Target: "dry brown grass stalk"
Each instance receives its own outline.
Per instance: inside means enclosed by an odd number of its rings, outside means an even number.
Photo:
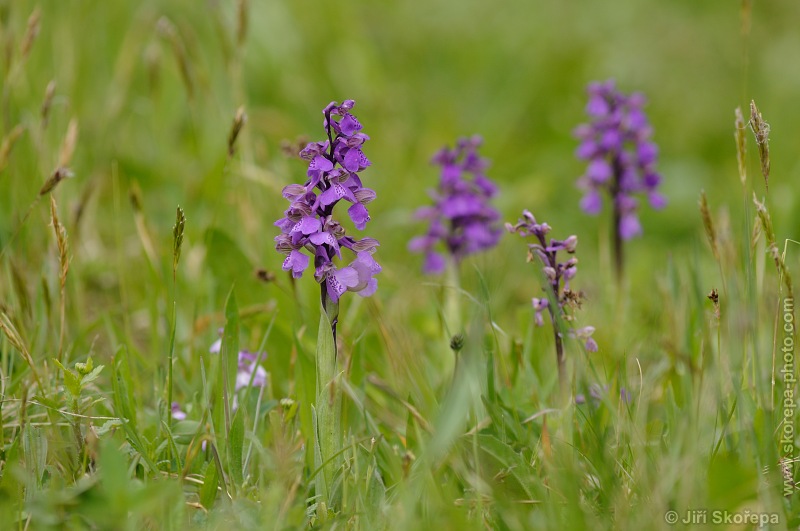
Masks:
[[[759,201],[754,192],[753,199],[757,213],[757,221],[756,225],[760,227],[760,232],[765,236],[767,247],[767,252],[774,261],[779,274],[788,292],[788,297],[793,298],[793,286],[791,276],[780,251],[778,247],[771,217],[764,203]]]
[[[703,224],[713,255],[718,262],[720,258],[717,242],[716,232],[713,224],[713,220],[708,206],[706,194],[703,189],[701,192],[699,204]]]
[[[762,114],[758,110],[754,101],[751,101],[750,106],[751,115],[750,120],[750,125],[756,139],[761,167],[762,174],[765,180],[766,189],[768,190],[770,168],[769,141],[770,126],[763,118]]]
[[[158,261],[158,257],[153,240],[148,229],[143,210],[141,189],[137,181],[132,181],[129,193],[129,199],[131,203],[134,214],[134,218],[137,234],[142,244],[143,249],[152,269],[161,277],[159,268],[157,267]]]
[[[735,108],[735,136],[737,151],[737,156],[738,170],[741,183],[744,186],[746,182],[746,143],[745,134],[746,124],[740,107]]]
[[[60,149],[58,166],[63,168],[68,167],[72,160],[77,142],[79,130],[77,119],[74,118],[70,120],[63,142]]]
[[[66,281],[70,263],[68,242],[66,230],[59,220],[57,206],[55,199],[51,194],[51,220],[56,238],[60,270],[59,269],[60,293],[60,326],[58,356],[59,363],[62,361],[65,330],[66,290]]]
[[[178,63],[179,70],[189,98],[193,98],[194,94],[194,85],[189,56],[184,42],[172,21],[166,17],[161,17],[157,23],[157,30],[160,36],[169,42]]]
[[[243,106],[241,106],[237,109],[228,139],[228,154],[230,158],[235,154],[235,143],[248,118]]]
[[[21,49],[21,55],[23,59],[27,58],[32,48],[40,29],[41,15],[41,9],[37,6],[29,17],[26,30],[22,40]]]
[[[248,16],[249,0],[238,0],[237,5],[237,42],[240,47],[243,45],[246,37],[248,26]]]
[[[24,131],[24,127],[22,125],[18,124],[4,137],[0,146],[0,172],[2,172],[6,167],[8,163],[10,154],[15,144]]]
[[[45,91],[45,95],[43,101],[40,111],[42,127],[43,129],[46,128],[49,122],[49,116],[55,94],[56,84],[54,80],[51,80],[48,84]]]
[[[0,310],[0,328],[11,344],[15,349],[19,351],[23,358],[29,366],[33,376],[40,390],[44,394],[45,390],[35,364],[30,354],[28,349],[19,333],[8,315],[4,312]]]

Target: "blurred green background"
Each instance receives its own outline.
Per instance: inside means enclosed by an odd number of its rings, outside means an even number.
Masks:
[[[584,168],[574,157],[573,128],[584,120],[585,84],[613,77],[622,91],[643,91],[658,145],[668,208],[658,213],[643,208],[644,237],[629,243],[627,257],[634,289],[650,291],[671,258],[708,257],[697,207],[699,191],[706,189],[713,212],[728,210],[733,227],[742,227],[743,191],[737,179],[732,110],[754,98],[772,127],[770,206],[780,239],[797,235],[796,194],[800,77],[799,4],[790,0],[754,3],[751,16],[743,17],[740,1],[510,1],[492,4],[475,0],[355,2],[265,1],[182,1],[165,2],[7,1],[0,4],[3,33],[3,134],[19,123],[25,127],[0,177],[0,238],[5,246],[15,231],[13,261],[35,287],[43,268],[56,269],[47,204],[40,200],[25,223],[21,221],[45,179],[52,173],[69,120],[77,118],[80,132],[71,168],[75,175],[55,190],[73,248],[70,315],[88,345],[102,317],[125,325],[144,347],[161,345],[171,263],[171,230],[179,203],[189,219],[179,286],[179,336],[185,343],[191,330],[203,336],[194,348],[213,340],[218,319],[201,320],[219,310],[233,281],[244,306],[275,300],[280,313],[292,315],[290,284],[273,249],[274,223],[287,205],[279,192],[285,184],[304,181],[304,163],[286,155],[284,146],[323,137],[321,109],[331,100],[356,99],[355,113],[372,139],[364,149],[374,164],[361,176],[378,194],[366,234],[382,241],[377,257],[384,267],[377,298],[385,322],[434,332],[435,292],[420,273],[421,257],[407,253],[407,240],[425,229],[410,217],[439,177],[428,161],[435,150],[463,135],[481,134],[485,140],[483,155],[494,161],[489,173],[501,186],[498,206],[506,220],[514,221],[524,207],[554,227],[553,236],[579,235],[580,285],[595,299],[606,297],[611,279],[607,215],[591,218],[579,212],[575,181]],[[503,328],[530,321],[529,298],[537,292],[538,277],[524,262],[525,248],[519,239],[506,236],[497,250],[467,262],[465,284],[474,288],[473,263],[487,276],[494,306],[510,310],[498,318]],[[249,118],[230,160],[226,144],[235,110],[243,105]],[[41,28],[26,59],[20,50],[28,18],[38,5]],[[317,289],[308,273],[297,285],[314,316]],[[42,127],[40,110],[49,81],[56,85],[48,126]],[[749,188],[765,193],[750,139]],[[659,319],[659,297],[642,297],[645,319]],[[138,188],[141,205],[140,228],[128,196]],[[253,273],[260,267],[276,274],[275,283],[259,282]],[[584,322],[602,321],[603,305],[588,308]],[[350,296],[343,307],[352,320],[361,302]],[[613,336],[608,324],[598,327],[600,338]],[[709,264],[708,288],[717,283]]]

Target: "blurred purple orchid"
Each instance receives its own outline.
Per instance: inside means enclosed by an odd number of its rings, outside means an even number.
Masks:
[[[409,245],[409,251],[426,253],[422,271],[429,274],[441,273],[446,267],[446,257],[434,250],[441,241],[448,255],[457,263],[467,256],[493,247],[497,244],[502,233],[496,222],[500,218],[499,214],[490,204],[489,200],[497,194],[497,186],[484,174],[489,162],[478,156],[477,149],[481,144],[481,138],[460,139],[454,149],[442,148],[431,161],[441,167],[441,176],[438,188],[431,194],[435,205],[419,208],[415,218],[428,221],[430,225],[427,234],[412,239]]]
[[[585,109],[591,120],[577,127],[574,134],[581,141],[576,151],[577,158],[588,162],[586,170],[578,181],[578,187],[585,193],[579,205],[588,214],[595,215],[601,212],[604,192],[611,198],[614,221],[615,258],[618,275],[622,272],[622,241],[642,235],[642,228],[637,213],[639,206],[638,194],[646,195],[652,208],[659,209],[666,205],[666,199],[657,191],[662,178],[656,170],[658,147],[651,141],[652,129],[643,110],[645,99],[643,95],[636,93],[627,96],[616,89],[612,80],[602,83],[591,83],[588,88],[589,100]]]

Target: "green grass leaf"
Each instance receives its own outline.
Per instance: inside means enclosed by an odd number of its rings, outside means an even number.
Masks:
[[[121,419],[134,431],[137,429],[136,408],[131,381],[130,371],[128,361],[127,349],[124,346],[119,348],[113,359],[112,376],[112,387],[114,408],[117,415]]]
[[[239,338],[239,318],[234,289],[232,286],[225,305],[225,325],[223,333],[220,356],[221,356],[221,369],[220,373],[222,394],[224,398],[225,418],[225,434],[229,433],[231,428],[231,410],[232,394],[235,389],[236,379],[238,368]]]
[[[41,429],[33,426],[30,424],[26,424],[22,437],[23,445],[23,453],[29,476],[33,481],[33,486],[37,489],[42,487],[42,479],[47,462],[48,444],[47,437],[44,436]]]
[[[204,507],[209,510],[212,508],[217,496],[217,492],[219,485],[218,473],[216,464],[212,462],[207,464],[205,476],[199,492],[200,504]]]
[[[243,484],[243,459],[244,437],[245,432],[244,425],[244,416],[243,409],[239,408],[234,415],[228,437],[227,451],[229,475],[234,486]]]
[[[119,348],[113,360],[112,369],[112,380],[113,402],[115,413],[123,423],[123,428],[130,444],[140,455],[152,472],[158,471],[158,467],[152,459],[138,431],[136,413],[137,409],[133,394],[132,384],[126,347]]]
[[[324,479],[324,487],[316,493],[326,492],[329,497],[335,473],[342,458],[331,458],[341,449],[341,390],[336,380],[336,346],[330,319],[323,306],[321,310],[320,324],[318,333],[316,359],[317,363],[317,393],[315,405],[316,419],[315,433],[316,437],[315,463],[317,467],[323,466],[323,473],[319,476]]]

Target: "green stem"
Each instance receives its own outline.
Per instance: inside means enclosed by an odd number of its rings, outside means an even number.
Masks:
[[[167,393],[167,403],[168,421],[167,425],[171,428],[172,424],[172,413],[173,391],[173,374],[174,350],[176,331],[176,296],[173,300],[172,317],[169,350],[168,356]]]
[[[60,288],[59,314],[60,324],[58,358],[59,362],[63,360],[64,341],[65,333],[65,313],[66,309],[65,288],[65,277],[61,279]]]
[[[81,468],[81,464],[83,460],[84,452],[84,445],[80,423],[80,411],[78,398],[73,398],[72,401],[71,408],[74,415],[71,422],[74,436],[76,440],[77,447],[76,460],[76,472],[82,472]]]
[[[568,396],[569,382],[564,352],[563,341],[561,335],[562,328],[554,315],[553,309],[549,308],[553,327],[555,347],[556,351],[558,378],[559,384],[559,398],[562,400]]]
[[[460,296],[460,279],[458,263],[454,260],[448,260],[446,271],[445,300],[445,328],[450,336],[460,333],[462,328],[459,302]],[[448,344],[450,339],[448,336]]]
[[[330,300],[324,282],[321,287],[321,314],[316,353],[317,376],[316,383],[316,433],[318,450],[315,454],[318,467],[323,466],[323,472],[317,479],[317,495],[321,497],[320,502],[327,502],[331,506],[331,487],[335,473],[339,466],[341,458],[329,459],[333,456],[337,455],[341,448],[341,407],[342,395],[340,386],[336,384],[337,368],[336,328],[338,320],[339,303]]]
[[[460,302],[461,293],[459,269],[459,264],[454,260],[448,260],[445,275],[444,298],[444,320],[445,348],[442,349],[443,355],[440,365],[443,381],[448,380],[447,375],[455,372],[455,362],[453,353],[450,347],[452,337],[462,332],[462,324]]]
[[[173,376],[174,354],[175,343],[177,323],[177,281],[176,277],[177,271],[177,260],[173,254],[173,303],[172,308],[170,338],[169,343],[167,377],[167,414],[168,416],[167,425],[171,431],[172,428],[172,413],[173,391]],[[180,250],[180,243],[174,243],[174,247]],[[179,206],[178,212],[182,213]]]
[[[620,230],[622,219],[622,214],[617,199],[620,192],[620,180],[623,173],[622,164],[618,157],[614,157],[613,165],[614,171],[614,178],[610,189],[613,208],[613,219],[612,228],[613,232],[612,236],[614,248],[614,260],[615,276],[618,286],[622,285],[624,273],[624,257],[623,242],[621,237]]]

